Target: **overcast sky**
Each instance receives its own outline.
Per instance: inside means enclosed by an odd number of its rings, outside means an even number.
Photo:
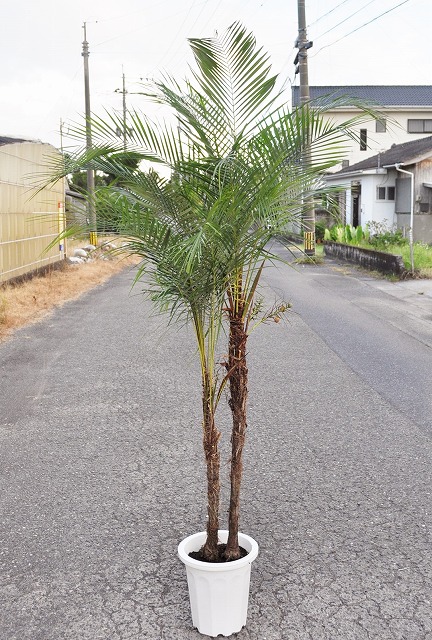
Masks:
[[[84,91],[82,47],[84,22],[86,22],[90,53],[91,109],[100,114],[103,108],[122,110],[122,95],[114,90],[122,88],[122,72],[126,75],[127,105],[139,109],[148,107],[138,94],[140,79],[155,78],[165,71],[179,78],[187,75],[187,65],[193,62],[186,39],[190,37],[210,37],[238,20],[254,33],[258,42],[270,53],[274,71],[279,73],[287,88],[287,101],[290,101],[290,86],[299,80],[294,74],[295,41],[298,29],[297,0],[124,0],[120,2],[112,0],[36,0],[1,1],[0,13],[1,35],[0,99],[1,135],[32,138],[60,146],[60,119],[63,123],[64,145],[68,145],[67,124],[81,119],[84,109]],[[432,0],[306,0],[307,37],[315,43],[309,54],[309,81],[311,85],[381,84],[432,84]]]

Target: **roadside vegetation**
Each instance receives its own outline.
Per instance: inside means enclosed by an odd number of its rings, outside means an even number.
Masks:
[[[372,222],[364,227],[338,224],[326,229],[324,233],[324,240],[343,243],[402,256],[403,262],[408,271],[411,267],[410,246],[408,237],[404,237],[402,230],[389,225],[384,221],[382,222]],[[414,263],[416,273],[419,277],[432,278],[432,247],[428,244],[416,242],[413,246]]]
[[[298,244],[294,242],[294,247],[298,248],[299,255],[295,258],[294,262],[297,264],[322,264],[324,261],[324,248],[322,244],[316,244],[315,249],[315,256],[308,256],[305,251],[304,243]]]
[[[77,265],[71,265],[64,262],[60,268],[52,268],[45,272],[32,278],[15,283],[7,283],[0,286],[0,342],[4,342],[17,329],[40,320],[65,303],[75,299],[91,289],[102,284],[113,275],[135,263],[130,259],[123,259],[116,258],[109,260],[97,260]]]

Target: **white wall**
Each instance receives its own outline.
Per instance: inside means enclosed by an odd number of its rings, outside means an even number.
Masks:
[[[378,200],[377,195],[377,187],[384,187],[395,186],[396,172],[391,170],[380,173],[362,174],[355,174],[348,176],[342,176],[338,179],[329,177],[327,179],[330,184],[343,187],[346,193],[346,223],[353,224],[352,198],[351,191],[352,182],[361,182],[361,190],[359,224],[363,226],[372,221],[379,222],[385,222],[389,226],[396,223],[395,204],[395,200]]]
[[[352,165],[374,155],[382,151],[388,150],[394,144],[399,144],[430,136],[432,133],[420,134],[407,133],[407,123],[408,119],[432,119],[432,110],[393,110],[387,109],[382,111],[387,119],[387,128],[386,132],[380,133],[375,132],[376,124],[375,120],[370,120],[352,128],[358,136],[361,129],[367,129],[367,150],[361,151],[357,142],[347,142],[348,151],[346,156],[350,163]],[[356,112],[354,109],[348,110],[329,111],[329,116],[337,125],[352,118]]]
[[[395,180],[388,175],[367,175],[362,179],[361,196],[361,214],[360,218],[362,227],[369,222],[385,222],[390,226],[396,222],[395,209],[395,201],[378,200],[377,195],[377,187],[382,186],[395,186]]]

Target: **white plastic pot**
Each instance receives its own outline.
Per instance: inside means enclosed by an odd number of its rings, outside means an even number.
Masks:
[[[186,567],[191,609],[193,626],[197,628],[200,633],[214,637],[220,634],[227,636],[240,631],[246,623],[248,605],[251,564],[258,554],[258,543],[249,536],[239,533],[239,545],[248,551],[248,555],[241,559],[225,563],[208,563],[190,558],[188,554],[193,551],[199,551],[206,539],[206,532],[200,532],[186,538],[178,545],[178,554],[180,559]],[[226,543],[228,538],[228,530],[219,530],[219,539],[220,543]]]

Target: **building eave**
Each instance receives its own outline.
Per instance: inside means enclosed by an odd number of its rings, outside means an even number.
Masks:
[[[388,173],[387,169],[376,167],[378,168],[374,168],[352,171],[340,172],[333,174],[327,174],[325,177],[326,180],[337,181],[340,179],[345,179],[361,177],[371,175],[385,175]]]

